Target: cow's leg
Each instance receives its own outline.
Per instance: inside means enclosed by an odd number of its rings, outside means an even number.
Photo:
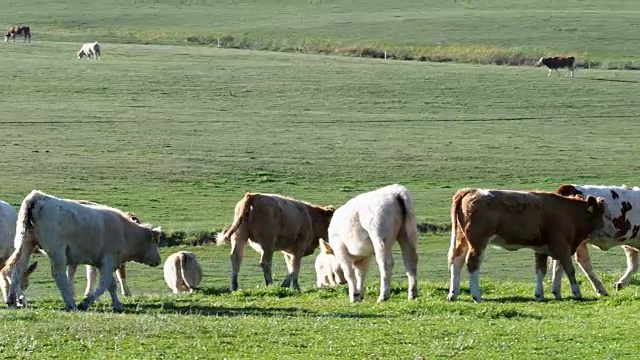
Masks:
[[[271,285],[273,283],[271,267],[272,268],[273,249],[269,246],[262,245],[262,251],[263,251],[261,256],[260,265],[263,271],[264,279],[267,286]],[[284,284],[283,282],[283,286],[285,286]]]
[[[470,292],[472,297],[476,303],[480,303],[482,301],[481,297],[481,293],[479,285],[479,271],[481,263],[483,259],[483,255],[484,247],[471,247],[471,245],[466,257],[467,268],[469,273],[469,278]]]
[[[344,245],[341,241],[334,238],[332,240],[331,235],[329,241],[343,271],[345,279],[348,285],[350,302],[358,302],[362,300],[361,296],[362,294],[357,292],[355,270],[354,265],[354,261]],[[339,245],[333,245],[337,243]]]
[[[417,273],[418,256],[416,246],[417,245],[403,234],[402,233],[398,240],[402,253],[405,270],[408,278],[408,299],[410,300],[415,298],[418,296]]]
[[[549,78],[551,75],[553,70],[551,69],[549,69],[548,76]]]
[[[353,268],[354,266],[355,282],[356,280],[355,287],[355,294],[358,294],[361,302],[364,298],[365,292],[364,283],[365,285],[366,274],[370,266],[371,261],[373,257],[367,257],[354,261]]]
[[[561,292],[562,278],[564,274],[564,271],[559,261],[554,259],[552,262],[552,293],[555,299],[557,300],[561,299]]]
[[[574,299],[578,300],[582,298],[579,286],[576,279],[575,273],[575,269],[572,261],[572,257],[570,251],[566,250],[567,251],[558,251],[558,260],[562,266],[569,280],[571,287]],[[563,241],[557,238],[555,242],[557,244]]]
[[[638,271],[639,265],[639,254],[640,250],[627,246],[623,246],[627,261],[627,267],[626,271],[622,277],[614,284],[614,288],[617,290],[627,287],[633,275]]]
[[[51,269],[51,273],[62,296],[65,304],[65,311],[75,311],[76,309],[73,294],[72,286],[66,273],[67,262],[66,255],[59,251],[47,252],[49,258]]]
[[[22,296],[21,282],[27,267],[30,257],[34,250],[33,246],[23,242],[20,248],[15,250],[8,261],[9,263],[15,255],[18,257],[13,267],[13,271],[8,274],[3,271],[1,276],[8,276],[10,280],[9,290],[7,296],[7,304],[9,308],[15,308],[18,304],[18,302],[23,301],[20,297]]]
[[[576,262],[578,263],[582,270],[586,275],[591,283],[596,293],[601,296],[607,296],[608,292],[603,284],[599,279],[593,270],[591,261],[588,249],[585,242],[577,248],[575,255]]]
[[[384,238],[374,235],[372,237],[370,233],[371,240],[373,244],[376,260],[378,264],[380,275],[380,294],[377,301],[380,302],[387,300],[390,296],[390,286],[394,262],[391,252],[390,246],[387,246]]]
[[[113,287],[114,293],[115,298],[117,299],[117,294],[115,294],[115,280],[113,274],[115,270],[115,262],[111,259],[104,259],[100,267],[100,280],[97,289],[86,297],[78,306],[78,309],[85,310],[99,298],[105,291],[111,287]],[[119,301],[115,302],[112,298],[112,304],[115,311],[120,311],[121,303],[120,305]]]
[[[123,265],[119,267],[116,271],[116,275],[120,285],[121,292],[123,296],[127,297],[131,296],[131,292],[126,282],[126,269],[124,263]]]
[[[535,262],[537,282],[535,296],[536,301],[544,301],[544,287],[543,282],[546,275],[547,270],[548,254],[543,254],[535,253]]]
[[[117,288],[116,283],[114,278],[113,280],[113,273],[112,276],[111,285],[108,287],[108,291],[110,295],[112,302],[112,304],[114,311],[118,312],[122,312],[124,309],[117,295]]]
[[[468,250],[466,244],[456,241],[456,236],[455,232],[452,232],[452,237],[448,256],[449,260],[450,276],[450,291],[447,299],[451,301],[455,300],[459,293],[460,288],[461,272]]]
[[[94,266],[88,265],[86,265],[86,271],[87,283],[84,295],[87,296],[93,292],[95,287],[94,285],[96,281],[97,275],[97,270]]]
[[[235,292],[238,288],[238,277],[240,266],[242,262],[246,241],[238,240],[237,236],[231,238],[231,245],[232,249],[230,254],[231,268],[232,266],[231,283],[230,290]]]
[[[74,284],[75,274],[77,270],[77,265],[73,264],[74,265],[68,265],[67,268],[67,274],[68,280],[71,286],[72,291],[72,295],[75,299],[75,293]]]
[[[555,70],[559,78],[560,76],[561,78],[561,73],[560,75],[559,70],[557,67]]]

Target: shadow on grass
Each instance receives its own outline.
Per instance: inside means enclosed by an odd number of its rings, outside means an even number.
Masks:
[[[611,82],[630,83],[640,83],[640,81],[638,80],[632,80],[616,79],[598,78],[593,78],[585,77],[579,79],[589,80],[600,81]]]
[[[543,301],[537,301],[533,295],[531,296],[510,296],[494,298],[487,298],[483,299],[483,302],[506,303],[537,303],[560,302],[570,301],[583,302],[585,303],[598,301],[598,298],[583,298],[580,300],[576,300],[571,297],[564,297],[558,300],[551,298],[547,298]]]
[[[125,313],[134,314],[159,313],[164,314],[196,315],[205,316],[234,317],[256,316],[263,317],[320,317],[343,318],[377,318],[383,316],[378,314],[358,313],[332,313],[318,312],[297,307],[261,307],[253,306],[239,307],[217,306],[195,305],[191,304],[187,305],[181,305],[171,302],[158,303],[125,304]]]

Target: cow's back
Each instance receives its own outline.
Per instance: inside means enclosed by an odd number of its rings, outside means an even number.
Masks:
[[[309,213],[304,203],[297,200],[274,194],[256,194],[253,199],[251,204],[252,208],[247,220],[249,225],[247,229],[249,237],[252,241],[266,241],[265,236],[274,236],[276,241],[274,244],[274,250],[289,249],[299,236],[302,230],[312,232]]]

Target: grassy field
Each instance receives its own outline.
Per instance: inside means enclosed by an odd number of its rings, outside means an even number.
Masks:
[[[235,203],[246,191],[280,193],[322,204],[339,205],[360,192],[395,182],[407,185],[413,193],[420,223],[447,225],[451,197],[457,188],[470,186],[553,190],[562,182],[637,185],[638,162],[634,155],[639,104],[640,72],[580,69],[575,79],[547,75],[543,68],[387,61],[333,56],[249,51],[183,45],[185,37],[226,34],[285,42],[303,40],[364,46],[374,41],[404,46],[421,42],[457,46],[517,47],[527,34],[526,46],[583,52],[603,61],[638,60],[637,47],[630,46],[637,5],[630,1],[511,2],[429,1],[366,2],[227,2],[191,1],[176,2],[109,1],[90,5],[94,12],[79,10],[77,1],[38,1],[2,7],[7,20],[34,25],[34,42],[0,45],[0,76],[3,86],[0,121],[0,197],[16,205],[34,187],[57,196],[95,200],[132,212],[170,232],[214,232],[231,223]],[[393,296],[388,303],[376,304],[378,271],[372,266],[364,303],[349,304],[346,288],[315,290],[314,256],[303,259],[302,294],[263,285],[257,254],[249,249],[240,274],[241,292],[228,294],[230,269],[227,245],[162,248],[163,257],[184,248],[196,252],[205,270],[202,293],[172,296],[163,281],[161,269],[130,264],[127,275],[135,297],[124,300],[126,313],[113,315],[106,295],[87,313],[66,314],[43,257],[28,292],[32,310],[0,310],[0,353],[3,358],[268,358],[532,358],[635,358],[640,346],[628,338],[638,312],[639,282],[606,299],[596,299],[584,275],[579,277],[586,301],[572,301],[565,282],[565,301],[534,302],[533,252],[490,249],[481,273],[485,303],[472,304],[465,277],[459,302],[447,303],[447,234],[421,234],[419,252],[420,299],[408,303],[401,259],[396,253]],[[609,288],[623,272],[625,261],[620,248],[609,252],[593,251],[594,265]],[[103,62],[75,59],[79,43],[99,37],[103,45]],[[277,254],[273,270],[276,282],[284,279],[284,260]],[[84,288],[83,270],[75,279],[78,293]],[[500,23],[513,26],[505,32]]]
[[[400,58],[421,58],[488,63],[527,63],[542,56],[557,54],[572,54],[578,56],[579,61],[606,68],[631,67],[640,69],[640,52],[635,29],[640,8],[635,0],[614,0],[605,2],[593,0],[538,1],[482,0],[395,0],[305,0],[115,0],[87,3],[80,0],[53,1],[35,0],[16,5],[6,1],[0,1],[3,12],[3,22],[32,24],[36,40],[84,42],[98,40],[103,42],[174,43],[195,42],[217,44],[217,39],[222,37],[222,46],[261,49],[335,52],[360,55],[370,50],[385,50]]]

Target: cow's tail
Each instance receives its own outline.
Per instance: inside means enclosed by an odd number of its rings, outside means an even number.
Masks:
[[[448,259],[450,266],[456,256],[456,238],[459,230],[463,225],[463,221],[461,211],[461,203],[464,198],[471,193],[475,192],[475,189],[466,188],[457,191],[454,195],[452,200],[451,215],[451,239],[450,246],[448,254]],[[462,236],[464,236],[464,232],[461,232]]]
[[[16,226],[16,234],[14,240],[14,251],[5,264],[0,273],[4,276],[11,274],[26,251],[30,254],[36,247],[35,235],[32,228],[35,226],[33,211],[35,206],[40,199],[42,194],[38,190],[34,190],[23,200],[18,214],[18,218]]]
[[[239,202],[237,206],[240,206],[241,210],[234,220],[232,226],[226,231],[221,232],[217,234],[216,239],[216,244],[220,245],[229,242],[231,237],[246,220],[248,217],[249,213],[252,203],[252,201],[256,194],[246,193],[243,199]]]
[[[409,241],[413,244],[417,244],[418,236],[417,222],[413,206],[413,201],[411,195],[407,189],[404,188],[396,194],[396,199],[400,207],[402,213],[403,223],[403,230],[404,234]]]
[[[190,257],[188,260],[187,255],[183,254],[180,254],[178,258],[179,259],[180,273],[180,274],[185,285],[191,290],[196,290],[197,288],[195,284],[191,282],[191,278],[185,273],[185,268],[190,265],[187,264],[191,261]]]

